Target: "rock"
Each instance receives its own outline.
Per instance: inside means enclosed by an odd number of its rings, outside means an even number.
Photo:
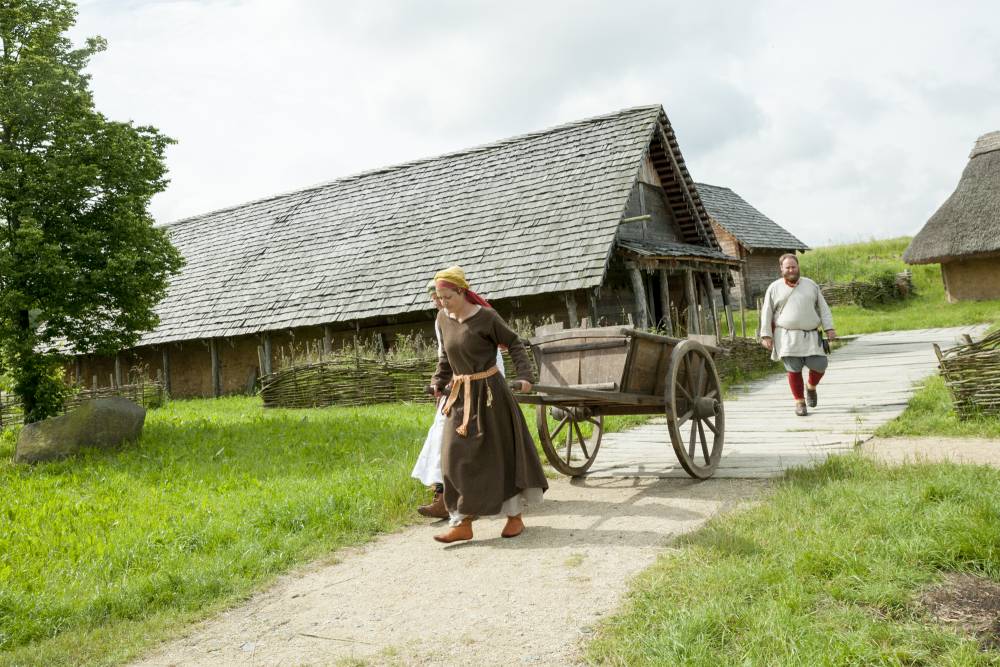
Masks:
[[[142,431],[146,410],[133,402],[119,397],[86,401],[68,414],[25,425],[20,432],[15,450],[14,461],[20,463],[31,463],[54,460],[75,454],[83,447],[112,448],[124,443],[137,440]]]

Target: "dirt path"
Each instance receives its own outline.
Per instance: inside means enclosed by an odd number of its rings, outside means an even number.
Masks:
[[[449,665],[574,664],[581,639],[588,638],[596,621],[616,610],[631,577],[651,564],[671,538],[698,527],[713,515],[748,502],[768,485],[762,480],[713,480],[697,483],[688,480],[608,479],[573,482],[555,479],[542,505],[525,516],[529,528],[519,539],[500,539],[501,520],[477,521],[474,541],[443,547],[430,538],[441,526],[420,525],[380,538],[369,546],[342,553],[341,563],[311,567],[286,577],[245,604],[193,629],[188,637],[165,645],[138,665],[317,665],[356,664]]]
[[[959,438],[922,437],[918,438],[874,438],[864,443],[860,448],[862,453],[873,458],[890,464],[911,463],[928,463],[949,461],[956,463],[991,465],[1000,468],[1000,440],[977,438]]]

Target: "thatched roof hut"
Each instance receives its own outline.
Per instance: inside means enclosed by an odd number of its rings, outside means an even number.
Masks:
[[[946,291],[949,301],[1000,298],[1000,130],[982,135],[976,142],[968,163],[954,192],[931,217],[904,252],[903,259],[910,264],[940,263]]]

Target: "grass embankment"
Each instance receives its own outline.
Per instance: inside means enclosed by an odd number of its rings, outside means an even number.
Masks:
[[[915,296],[903,301],[866,308],[850,305],[832,307],[837,332],[841,335],[872,333],[881,331],[947,327],[1000,321],[1000,300],[982,301],[965,301],[952,304],[946,302],[939,264],[907,266],[902,260],[902,254],[910,242],[910,237],[816,248],[800,256],[801,274],[819,283],[861,281],[873,278],[887,271],[898,272],[908,269],[912,271]],[[758,316],[751,305],[747,318],[747,332],[751,337],[757,329]],[[775,278],[781,277],[775,265]],[[736,329],[741,331],[737,316]]]
[[[257,399],[229,398],[217,400],[177,401],[149,413],[141,443],[118,452],[90,452],[76,459],[30,467],[10,464],[14,432],[0,434],[0,654],[0,664],[114,664],[132,656],[153,642],[247,594],[295,564],[322,557],[342,546],[356,544],[417,519],[413,507],[428,500],[427,492],[408,476],[434,414],[429,404],[401,404],[306,410],[264,410]],[[613,418],[606,425],[614,430],[631,423],[627,418]]]
[[[981,652],[975,641],[935,624],[914,602],[919,591],[948,571],[974,573],[1000,582],[1000,471],[976,466],[929,465],[887,469],[855,455],[832,458],[818,468],[792,472],[765,503],[751,510],[714,519],[704,529],[682,540],[634,582],[623,612],[605,624],[589,647],[589,659],[600,664],[638,665],[1000,665],[1000,652]]]

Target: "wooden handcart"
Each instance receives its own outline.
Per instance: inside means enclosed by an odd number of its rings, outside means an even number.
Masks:
[[[533,393],[516,395],[519,402],[536,405],[539,438],[550,464],[562,473],[573,476],[582,475],[592,466],[600,447],[605,416],[633,414],[663,414],[666,418],[669,437],[680,464],[690,476],[701,479],[711,477],[719,463],[723,449],[725,420],[721,386],[714,359],[721,349],[690,339],[681,339],[646,333],[623,327],[565,329],[529,340],[540,374]]]

